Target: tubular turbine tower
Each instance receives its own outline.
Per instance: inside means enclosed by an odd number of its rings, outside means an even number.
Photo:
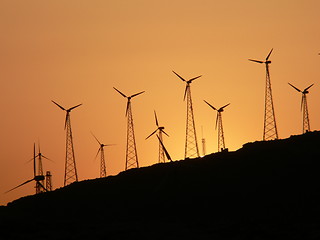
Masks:
[[[68,109],[63,108],[62,106],[57,103],[53,101],[52,102],[64,111],[66,111],[65,127],[66,131],[66,154],[65,165],[64,186],[65,186],[78,181],[78,177],[77,173],[75,157],[74,150],[72,134],[70,116],[70,112],[74,109],[82,105],[83,104],[79,104],[75,106]]]
[[[273,50],[272,48],[268,55],[264,61],[249,59],[249,61],[251,61],[262,64],[264,63],[266,67],[266,77],[265,98],[264,119],[264,124],[263,139],[264,141],[278,139],[278,133],[276,123],[272,93],[270,76],[269,69],[269,64],[271,64],[271,62],[269,58]]]
[[[186,131],[185,152],[185,159],[188,158],[193,158],[200,157],[199,152],[196,134],[195,122],[194,117],[192,102],[190,84],[196,79],[202,76],[201,75],[187,80],[186,80],[180,76],[180,75],[173,71],[173,73],[179,77],[180,79],[186,83],[186,86],[184,96],[184,101],[187,96],[187,110]]]
[[[126,157],[125,170],[132,168],[139,168],[138,158],[137,153],[135,138],[134,131],[134,127],[132,114],[131,105],[131,98],[132,98],[145,92],[145,91],[140,92],[132,95],[131,96],[127,96],[118,90],[119,89],[114,88],[117,92],[127,99],[126,113],[127,119],[127,138],[126,153]]]
[[[315,84],[312,84],[306,88],[302,91],[294,86],[292,84],[288,83],[289,85],[299,92],[303,93],[302,94],[301,105],[301,109],[303,113],[303,126],[302,130],[303,134],[309,131],[310,131],[310,125],[308,109],[307,102],[307,95],[309,92],[308,90]]]

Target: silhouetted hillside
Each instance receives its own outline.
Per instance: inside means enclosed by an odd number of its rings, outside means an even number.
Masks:
[[[215,153],[198,159],[191,159],[125,171],[115,176],[99,179],[78,182],[52,192],[21,198],[0,209],[1,233],[4,238],[43,239],[118,239],[122,238],[177,239],[320,239],[320,132],[310,132],[306,134],[275,141],[247,143],[240,149],[234,152]]]

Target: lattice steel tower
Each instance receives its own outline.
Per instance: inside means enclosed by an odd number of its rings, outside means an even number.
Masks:
[[[66,132],[66,150],[65,167],[64,182],[64,186],[65,186],[78,181],[78,176],[76,167],[76,163],[74,151],[73,140],[72,133],[70,116],[70,112],[74,109],[82,105],[83,104],[79,104],[75,106],[68,109],[63,108],[62,106],[57,103],[53,101],[51,101],[55,104],[60,108],[66,112],[65,126]]]
[[[166,157],[163,143],[163,134],[170,136],[164,131],[164,127],[160,126],[159,125],[156,113],[154,110],[155,120],[155,121],[157,128],[157,129],[152,132],[146,139],[147,139],[157,132],[158,132],[159,144],[159,149],[158,162],[160,163],[164,163],[165,161],[166,163],[165,158]]]
[[[113,88],[124,97],[127,98],[126,114],[127,118],[127,136],[126,153],[126,157],[125,170],[132,168],[139,168],[138,158],[137,153],[135,137],[134,130],[134,126],[132,113],[131,104],[131,98],[132,98],[143,93],[144,93],[144,91],[134,94],[130,96],[127,96],[118,90],[119,89]]]
[[[221,114],[224,110],[224,108],[231,104],[230,103],[218,109],[217,109],[214,107],[209,103],[204,100],[211,108],[217,111],[216,124],[215,129],[218,125],[218,150],[219,152],[224,150],[225,149],[225,145],[224,134],[222,120],[222,114]]]
[[[308,90],[315,84],[312,84],[306,88],[302,91],[291,84],[289,83],[287,83],[291,86],[296,90],[302,93],[301,105],[301,109],[303,113],[303,117],[302,122],[303,126],[302,129],[302,133],[304,133],[310,131],[310,125],[308,109],[307,102],[307,95],[309,92]]]
[[[33,157],[36,159],[38,158],[38,167],[37,176],[44,176],[43,171],[43,167],[42,158],[49,160],[51,160],[50,159],[43,155],[40,150],[40,143],[38,146],[38,154]],[[43,189],[44,183],[44,178],[43,180],[37,181],[36,184],[36,194],[40,193],[45,191],[44,187]],[[35,153],[35,150],[34,151]]]
[[[113,145],[115,144],[103,144],[95,137],[96,136],[92,134],[94,138],[95,138],[99,145],[99,148],[97,153],[96,156],[97,157],[100,151],[100,178],[106,177],[107,176],[106,171],[106,165],[105,160],[104,147]]]
[[[201,75],[193,78],[189,80],[186,80],[180,76],[180,75],[173,71],[173,73],[177,75],[180,79],[186,83],[186,86],[184,96],[184,101],[187,96],[187,110],[186,131],[185,152],[185,159],[188,158],[195,158],[200,156],[199,153],[198,145],[197,141],[195,123],[193,109],[192,102],[190,85],[192,81],[200,77],[201,77]]]
[[[272,48],[271,50],[265,60],[266,61],[262,61],[249,59],[251,61],[259,63],[264,63],[266,67],[266,77],[265,98],[264,118],[264,122],[263,140],[271,140],[278,139],[278,134],[275,116],[274,106],[273,102],[271,84],[269,69],[269,64],[272,62],[268,60],[273,50]]]
[[[50,171],[47,171],[46,174],[45,178],[46,182],[46,187],[47,191],[52,191],[52,176]]]

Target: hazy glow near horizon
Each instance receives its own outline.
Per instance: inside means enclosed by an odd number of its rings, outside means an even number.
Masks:
[[[191,84],[198,141],[201,150],[202,126],[208,154],[217,151],[217,132],[214,128],[216,113],[202,101],[206,100],[217,108],[231,102],[223,113],[226,147],[235,151],[245,143],[262,139],[265,75],[265,66],[248,61],[249,58],[263,60],[272,48],[270,71],[277,124],[280,138],[302,133],[302,115],[300,109],[301,95],[289,86],[288,81],[302,90],[314,82],[308,96],[311,130],[320,130],[320,115],[318,105],[320,101],[320,56],[319,1],[274,0],[268,1],[243,0],[237,1],[196,0],[157,1],[137,0],[43,1],[1,0],[0,5],[0,77],[2,93],[0,97],[1,118],[0,189],[2,193],[32,177],[32,165],[26,162],[33,156],[33,144],[40,142],[42,153],[55,162],[44,161],[44,169],[52,171],[54,188],[62,187],[63,183],[65,151],[64,113],[50,101],[54,100],[66,108],[82,103],[83,105],[71,112],[71,119],[79,180],[99,178],[99,159],[94,159],[99,147],[91,132],[104,144],[116,144],[105,149],[108,175],[114,175],[125,169],[126,122],[125,113],[126,102],[112,87],[118,88],[127,95],[145,91],[142,95],[132,100],[132,107],[140,166],[148,166],[156,163],[158,158],[158,144],[156,136],[144,140],[156,128],[153,111],[156,110],[159,122],[171,137],[164,136],[164,141],[172,158],[177,161],[184,157],[186,104],[183,100],[185,84],[173,74],[172,69],[187,79],[200,75],[204,75]],[[30,183],[14,191],[0,196],[0,205],[17,198],[34,193],[34,184]]]

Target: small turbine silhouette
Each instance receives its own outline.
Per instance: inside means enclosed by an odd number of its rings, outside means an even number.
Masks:
[[[216,123],[215,127],[216,129],[218,125],[218,151],[221,151],[225,149],[224,131],[223,130],[222,117],[221,113],[223,112],[225,107],[226,107],[231,104],[230,103],[225,105],[222,107],[218,109],[217,109],[209,103],[208,102],[204,100],[204,102],[208,104],[210,107],[216,111],[217,111]]]
[[[160,143],[162,142],[163,144],[163,134],[167,135],[169,138],[169,135],[164,131],[164,127],[160,126],[159,125],[156,113],[154,110],[155,120],[155,121],[157,128],[157,129],[152,132],[147,138],[146,136],[146,140],[156,133],[157,131],[158,133],[158,135],[157,135],[160,140],[159,141],[159,154],[158,161],[159,163],[164,162],[165,162],[165,152],[163,146],[164,145]]]
[[[303,133],[310,131],[310,125],[308,109],[307,102],[307,95],[309,92],[308,90],[315,84],[312,84],[306,88],[302,91],[296,87],[289,83],[288,83],[289,85],[299,92],[302,93],[301,105],[301,109],[303,113],[303,127],[302,129]]]
[[[34,151],[33,166],[33,178],[28,180],[21,184],[5,192],[6,193],[7,193],[24,185],[30,182],[35,181],[36,183],[36,190],[39,186],[40,187],[45,191],[47,191],[47,189],[43,186],[42,182],[45,180],[45,176],[43,175],[37,175],[36,170],[36,158],[35,149],[35,145],[34,143],[33,153]],[[36,193],[38,193],[37,190]]]
[[[106,177],[107,176],[106,173],[106,165],[105,160],[104,147],[109,146],[115,145],[113,144],[102,144],[96,137],[93,133],[91,133],[96,140],[100,146],[96,155],[95,157],[96,159],[98,155],[100,152],[100,178]]]
[[[52,162],[54,162],[53,161],[42,154],[40,148],[40,143],[38,143],[38,154],[34,156],[35,157],[31,159],[27,162],[36,161],[37,158],[38,160],[38,169],[36,169],[36,175],[38,176],[42,176],[44,175],[43,171],[43,167],[42,160],[43,158],[48,160]],[[43,192],[43,189],[40,184],[37,183],[36,186],[36,194]],[[41,184],[44,185],[44,181],[40,181]]]

